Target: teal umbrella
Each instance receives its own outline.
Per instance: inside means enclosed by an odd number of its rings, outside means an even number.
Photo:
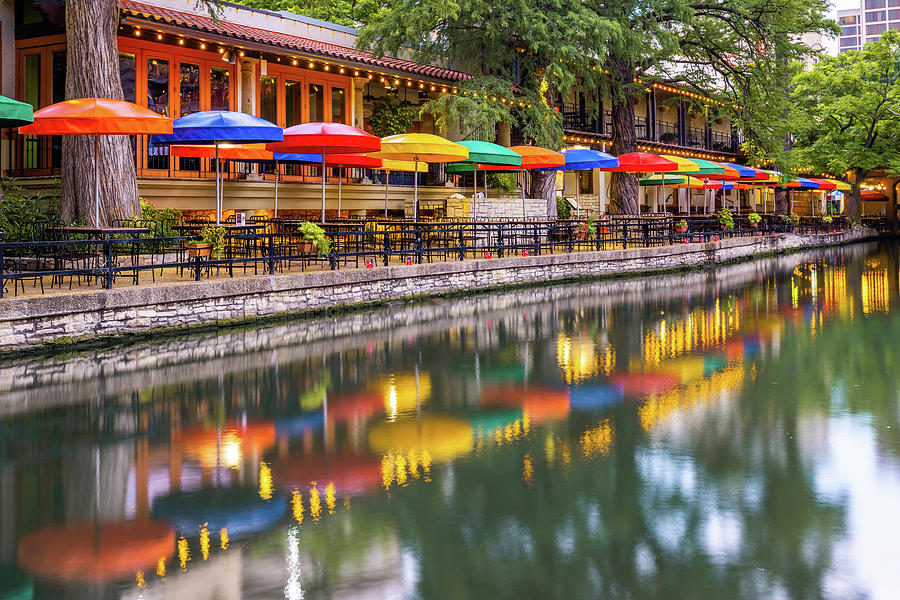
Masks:
[[[521,155],[510,149],[497,144],[481,141],[473,140],[457,142],[470,150],[468,159],[450,164],[446,169],[447,174],[472,172],[475,179],[473,198],[473,209],[472,220],[476,221],[476,205],[475,194],[477,194],[477,175],[479,164],[497,166],[504,166],[517,167],[521,166],[522,160]]]
[[[17,127],[33,123],[33,109],[31,105],[27,103],[17,101],[0,95],[0,127]]]

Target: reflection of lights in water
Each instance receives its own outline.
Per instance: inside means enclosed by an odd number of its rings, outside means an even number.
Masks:
[[[316,485],[316,482],[312,482],[312,486],[309,492],[309,506],[310,514],[314,522],[317,522],[321,516],[321,503],[319,491]]]
[[[406,455],[399,453],[387,453],[382,456],[381,464],[382,484],[386,491],[393,485],[402,486],[408,484],[408,476],[417,479],[421,476],[425,482],[431,482],[431,472],[432,456],[426,451],[418,453],[412,452]]]
[[[207,524],[205,523],[200,530],[200,547],[202,560],[205,561],[209,558],[210,546],[210,536]]]
[[[302,493],[295,489],[296,490],[292,490],[291,504],[292,512],[292,516],[298,525],[302,526],[304,510],[303,503]]]
[[[526,453],[523,458],[522,477],[523,481],[529,486],[533,484],[533,478],[534,470],[533,461],[530,453]]]
[[[239,469],[241,462],[241,441],[236,432],[230,431],[223,435],[220,456],[221,465],[232,469]]]
[[[166,574],[166,561],[164,556],[158,560],[156,567],[156,572],[157,576],[165,580]]]
[[[556,446],[555,439],[552,435],[548,435],[545,440],[544,449],[548,464],[552,464],[554,461],[556,453]]]
[[[403,411],[413,410],[423,403],[430,399],[431,391],[431,382],[429,373],[420,372],[409,374],[397,375],[391,374],[382,386],[384,403],[388,421],[395,421]]]
[[[601,372],[608,374],[615,362],[615,353],[611,345],[607,344],[602,352],[598,353],[594,339],[574,340],[564,333],[560,333],[557,339],[557,363],[567,384],[572,384],[596,377]]]
[[[183,536],[177,540],[177,550],[180,566],[182,571],[186,572],[187,568],[187,564],[191,559],[187,540]]]
[[[397,453],[394,458],[395,468],[395,476],[398,485],[402,486],[406,484],[407,476],[406,466],[407,462],[406,457],[401,453]]]
[[[419,476],[419,467],[414,450],[410,452],[407,458],[408,470],[410,475],[413,479],[417,479]]]
[[[595,427],[583,433],[580,438],[579,445],[582,456],[586,459],[592,458],[601,455],[606,455],[609,451],[613,438],[613,429],[608,419],[604,419]]]
[[[708,401],[717,397],[724,392],[733,392],[739,390],[743,382],[744,374],[743,364],[738,364],[714,373],[708,377],[698,380],[661,394],[651,394],[638,410],[639,418],[642,428],[648,431],[660,424],[663,420],[680,410],[701,401]]]
[[[222,550],[227,550],[229,543],[229,538],[227,528],[223,527],[220,531],[220,546]]]
[[[326,502],[326,506],[329,514],[334,514],[336,505],[335,487],[334,482],[329,482],[325,489]]]
[[[388,417],[390,421],[396,420],[398,411],[397,394],[396,386],[394,382],[394,378],[392,374],[389,382],[388,389],[386,396],[388,411]]]
[[[136,584],[138,588],[142,588],[146,586],[146,583],[143,571],[137,571],[135,579],[136,579]]]
[[[287,555],[286,559],[288,575],[288,579],[284,591],[285,598],[289,600],[301,600],[304,596],[300,580],[301,575],[298,530],[294,526],[288,528],[287,543]]]
[[[343,501],[344,509],[346,510],[350,510],[351,506],[350,497],[348,496],[344,497]]]
[[[268,500],[273,497],[273,485],[271,469],[267,463],[264,461],[260,463],[259,480],[259,495],[261,499]]]

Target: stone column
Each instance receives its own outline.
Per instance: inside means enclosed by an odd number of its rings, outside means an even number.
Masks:
[[[239,111],[248,114],[256,115],[256,87],[257,81],[255,64],[255,60],[240,59],[237,65],[239,74],[238,79],[237,99],[238,103]]]
[[[352,78],[350,105],[351,105],[350,122],[353,126],[359,129],[364,129],[364,87],[368,80],[367,78],[359,77]]]

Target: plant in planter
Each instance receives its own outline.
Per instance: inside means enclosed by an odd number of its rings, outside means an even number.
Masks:
[[[753,212],[748,214],[747,218],[749,223],[752,228],[757,228],[761,220],[761,216],[757,213]]]
[[[588,239],[594,239],[596,236],[596,229],[593,217],[589,216],[585,222],[580,225],[576,232],[576,237],[581,240]]]
[[[677,233],[681,233],[682,234],[688,232],[688,222],[684,219],[680,219],[675,225]]]
[[[190,257],[208,257],[212,255],[219,259],[225,250],[225,239],[226,231],[224,227],[216,226],[207,226],[202,229],[200,233],[201,241],[193,241],[186,244],[187,249]]]
[[[727,230],[733,229],[734,225],[734,219],[732,214],[730,210],[724,207],[716,211],[716,216],[719,223],[722,229]]]
[[[783,223],[787,227],[793,232],[797,226],[800,220],[799,215],[794,213],[792,214],[785,214],[781,216]]]
[[[298,231],[301,235],[302,240],[313,247],[301,246],[301,251],[306,250],[308,254],[316,253],[319,257],[324,257],[329,254],[331,245],[331,239],[325,235],[324,229],[309,221],[301,223],[298,227]]]
[[[821,220],[823,224],[832,224],[833,222],[833,217],[829,215],[825,215]]]

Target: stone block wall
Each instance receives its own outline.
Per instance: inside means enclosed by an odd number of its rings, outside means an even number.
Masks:
[[[817,236],[782,235],[756,238],[735,238],[721,241],[649,248],[464,261],[270,276],[94,291],[63,296],[0,299],[0,352],[9,352],[50,343],[66,343],[166,329],[227,325],[237,321],[341,307],[382,303],[387,301],[533,283],[688,268],[808,247],[843,243],[872,236],[871,230],[857,229],[848,233]]]
[[[522,218],[522,201],[521,196],[501,196],[497,197],[478,198],[475,214],[478,221],[511,218]],[[472,218],[473,210],[473,200],[471,195],[461,198],[450,197],[446,201],[446,215],[448,219],[468,220]],[[546,218],[546,202],[542,199],[525,198],[525,210],[526,218],[530,220],[541,220]]]

